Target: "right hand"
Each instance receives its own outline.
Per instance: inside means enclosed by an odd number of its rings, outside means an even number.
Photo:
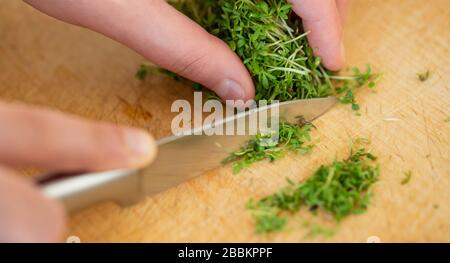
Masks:
[[[63,235],[65,228],[65,215],[63,207],[58,202],[45,198],[37,187],[14,171],[15,168],[28,167],[36,167],[52,171],[92,171],[131,167],[140,167],[150,162],[156,156],[156,146],[152,137],[145,132],[137,129],[117,126],[112,124],[92,122],[64,114],[22,105],[0,103],[0,242],[51,242],[58,241]]]

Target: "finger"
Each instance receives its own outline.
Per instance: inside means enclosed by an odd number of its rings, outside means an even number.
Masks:
[[[0,167],[0,242],[55,242],[59,240],[64,232],[66,220],[63,207],[57,202],[45,198],[31,183],[20,177],[10,170]]]
[[[249,73],[239,58],[224,42],[209,34],[201,27],[176,10],[163,0],[141,0],[127,1],[123,0],[109,1],[107,5],[104,0],[86,0],[72,1],[50,0],[26,0],[31,4],[51,15],[69,22],[82,25],[116,40],[135,50],[154,63],[179,74],[196,82],[200,83],[216,92],[223,99],[241,99],[246,100],[254,97],[254,87]]]
[[[339,15],[335,0],[323,0],[319,1],[315,0],[289,0],[293,5],[294,10],[302,19],[305,30],[310,32],[308,39],[314,51],[314,55],[321,57],[323,65],[330,70],[339,70],[344,66],[345,60],[345,54],[342,36],[342,29]]]
[[[127,128],[105,123],[99,123],[88,121],[72,116],[62,114],[43,109],[38,109],[22,105],[9,104],[0,104],[0,154],[0,163],[18,166],[32,166],[55,170],[97,170],[141,166],[149,162],[155,157],[156,147],[152,138],[145,132],[137,129]]]
[[[341,25],[344,25],[346,19],[348,8],[348,0],[336,0],[336,4],[338,11],[339,14],[341,19]]]

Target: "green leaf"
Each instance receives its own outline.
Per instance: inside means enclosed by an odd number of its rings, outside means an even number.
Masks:
[[[352,103],[352,110],[354,111],[358,111],[360,108],[359,104],[355,103]]]

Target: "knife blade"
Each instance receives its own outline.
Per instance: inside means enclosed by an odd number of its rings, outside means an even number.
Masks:
[[[53,174],[39,177],[36,181],[45,196],[61,201],[69,212],[74,212],[100,202],[107,201],[114,201],[122,206],[132,204],[144,198],[166,190],[214,168],[220,167],[222,161],[232,152],[243,146],[250,136],[246,135],[178,135],[164,138],[157,141],[158,153],[153,163],[143,169],[126,169],[87,173],[65,173]],[[297,100],[279,103],[279,115],[281,119],[291,122],[295,121],[298,116],[302,116],[306,121],[312,121],[328,111],[338,100],[334,97],[329,97],[305,100]],[[263,110],[270,109],[274,105],[268,105],[233,116],[214,124],[223,127],[232,122],[243,120],[247,123],[252,114],[257,114]],[[200,129],[207,130],[213,127],[204,127]]]

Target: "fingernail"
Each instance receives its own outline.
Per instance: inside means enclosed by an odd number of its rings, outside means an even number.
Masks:
[[[148,158],[154,151],[155,146],[153,140],[151,136],[145,132],[137,129],[126,128],[124,132],[125,142],[133,155],[137,158],[141,159]]]
[[[223,99],[228,100],[241,100],[245,98],[245,95],[243,87],[237,82],[233,80],[229,79],[225,79],[227,80],[223,80],[215,90],[218,95]]]

